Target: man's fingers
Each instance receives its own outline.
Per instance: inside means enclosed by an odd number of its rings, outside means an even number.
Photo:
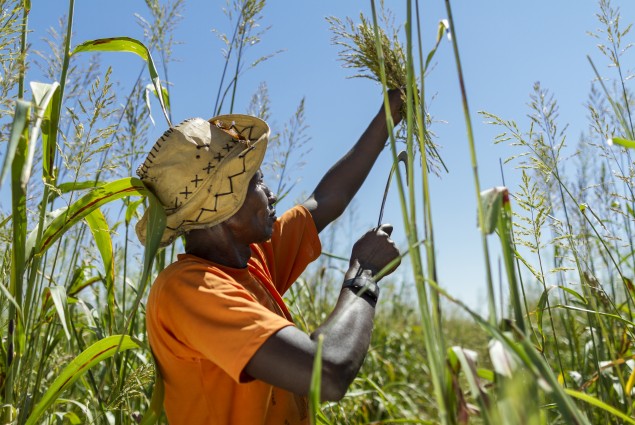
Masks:
[[[378,229],[378,231],[382,231],[388,234],[389,237],[391,235],[394,227],[390,224],[382,224]]]

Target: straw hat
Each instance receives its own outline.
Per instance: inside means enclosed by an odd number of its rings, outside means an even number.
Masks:
[[[244,201],[249,182],[261,165],[266,149],[270,130],[268,125],[262,120],[253,116],[234,114],[215,117],[208,121],[200,118],[189,119],[166,131],[154,145],[143,164],[137,170],[137,174],[144,184],[161,201],[167,216],[167,225],[161,240],[161,246],[167,246],[177,237],[189,230],[211,227],[224,221],[236,213]],[[148,211],[136,225],[136,233],[145,246]]]

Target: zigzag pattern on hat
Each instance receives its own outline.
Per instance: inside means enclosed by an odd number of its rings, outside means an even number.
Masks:
[[[189,224],[198,223],[201,219],[202,215],[207,212],[210,213],[217,212],[217,208],[220,197],[230,195],[234,193],[234,187],[233,178],[237,177],[247,172],[245,157],[246,154],[255,148],[251,147],[248,149],[238,157],[242,159],[242,170],[234,174],[227,177],[229,181],[229,191],[221,193],[219,192],[213,195],[214,200],[214,204],[212,208],[201,207],[198,215],[196,219],[192,220],[182,220],[180,224],[173,228],[174,227],[165,226],[169,229],[173,231],[177,231],[182,228],[184,224]],[[171,208],[172,209],[176,209],[179,207]],[[211,192],[211,186],[210,189]],[[176,206],[176,200],[175,203]]]

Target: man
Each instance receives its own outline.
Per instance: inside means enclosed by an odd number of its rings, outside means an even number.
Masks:
[[[186,253],[159,274],[148,297],[146,316],[149,340],[165,383],[165,410],[170,424],[308,424],[306,395],[309,389],[318,335],[324,335],[321,398],[325,400],[341,400],[360,368],[369,346],[378,291],[375,275],[390,264],[390,273],[398,266],[399,253],[390,237],[392,227],[387,224],[371,230],[355,243],[342,288],[334,310],[324,323],[310,336],[296,328],[281,297],[310,263],[320,255],[321,247],[317,234],[343,212],[365,179],[385,144],[387,133],[385,113],[382,107],[355,145],[325,175],[307,200],[277,218],[275,207],[276,197],[265,184],[260,169],[269,134],[269,126],[259,118],[242,115],[225,115],[207,121],[199,119],[188,120],[169,130],[159,139],[137,172],[146,185],[161,200],[167,215],[167,227],[161,243],[167,245],[180,235],[184,235]],[[401,97],[399,91],[390,91],[389,96],[393,121],[400,121]],[[137,225],[138,238],[145,243],[146,216]]]

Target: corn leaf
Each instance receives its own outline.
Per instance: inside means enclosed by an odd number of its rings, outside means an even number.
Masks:
[[[101,276],[94,276],[87,279],[79,281],[74,282],[71,286],[68,291],[68,295],[72,297],[76,295],[82,290],[87,287],[93,284],[102,280]]]
[[[482,419],[484,424],[496,424],[501,422],[492,417],[493,413],[495,417],[496,410],[492,409],[493,410],[488,409],[489,399],[484,389],[480,384],[476,366],[476,353],[461,347],[451,347],[448,351],[448,356],[451,360],[454,356],[453,362],[461,365],[461,370],[463,371],[472,393],[475,397],[480,406]]]
[[[144,253],[144,266],[140,283],[134,303],[127,321],[126,327],[131,331],[132,319],[135,315],[149,281],[152,270],[152,266],[156,255],[160,247],[160,243],[166,224],[166,216],[165,211],[159,200],[150,192],[146,190],[146,196],[149,201],[148,212],[146,245]]]
[[[442,39],[444,34],[449,34],[449,23],[445,20],[440,20],[437,31],[437,36],[434,48],[429,52],[426,59],[424,68],[424,72],[427,70],[429,65],[437,50]]]
[[[501,213],[501,209],[503,202],[503,190],[504,188],[496,187],[481,192],[480,195],[481,203],[484,217],[483,222],[484,229],[481,230],[486,234],[492,234],[496,229],[498,219]]]
[[[139,41],[135,39],[127,37],[115,37],[111,38],[107,38],[87,41],[77,46],[73,50],[72,55],[82,52],[101,52],[105,51],[116,52],[127,52],[136,54],[143,59],[147,63],[151,79],[158,97],[164,115],[169,126],[171,127],[171,122],[166,109],[167,99],[164,98],[163,91],[158,72],[149,51],[145,45]]]
[[[5,283],[0,282],[0,291],[7,299],[13,306],[16,310],[18,316],[21,322],[24,322],[24,319],[21,307],[17,302],[14,297],[11,293],[9,289],[3,284]]]
[[[481,327],[485,331],[492,337],[501,342],[505,348],[517,356],[521,364],[525,365],[532,373],[540,383],[541,387],[548,388],[559,412],[567,423],[582,425],[590,425],[589,421],[584,414],[573,402],[559,383],[551,368],[542,355],[536,349],[532,342],[527,339],[523,334],[518,333],[519,341],[513,341],[509,336],[498,329],[496,325],[491,323],[472,310],[462,302],[454,298],[442,288],[434,282],[429,280],[428,282],[434,289],[459,306],[473,318]]]
[[[46,229],[50,225],[52,221],[56,219],[67,212],[68,208],[65,206],[55,210],[47,212],[44,217],[42,227]],[[26,241],[26,252],[30,259],[33,254],[37,240],[39,228],[39,225],[30,232],[30,233]]]
[[[69,207],[65,211],[54,218],[43,231],[41,240],[39,242],[30,253],[31,256],[40,255],[44,252],[72,226],[98,208],[103,205],[126,196],[136,195],[141,196],[147,196],[149,193],[141,181],[135,178],[124,178],[106,184],[93,190],[79,199]]]
[[[92,415],[91,411],[87,405],[79,402],[76,400],[66,399],[62,398],[58,398],[55,403],[56,405],[63,404],[72,404],[78,407],[87,418],[83,421],[80,420],[79,424],[86,424],[86,423],[90,424],[94,423],[93,415]]]
[[[108,305],[111,311],[111,317],[114,317],[115,311],[115,292],[114,290],[115,270],[113,247],[109,226],[104,215],[101,210],[97,208],[85,217],[86,221],[94,238],[97,247],[101,255],[104,267],[105,277],[105,283],[107,291]]]
[[[143,198],[134,201],[130,201],[127,206],[126,208],[125,217],[125,222],[127,226],[131,221],[133,217],[136,213],[137,208],[143,203],[144,199]]]
[[[27,226],[26,205],[27,191],[26,184],[22,179],[28,153],[28,123],[31,104],[19,99],[16,104],[16,110],[11,130],[9,147],[14,146],[11,160],[12,194],[12,219],[13,225],[12,229],[13,243],[11,251],[12,258],[11,263],[11,280],[10,291],[19,305],[21,302],[23,278],[26,260],[26,238]]]
[[[543,315],[548,299],[549,293],[553,287],[547,287],[542,293],[539,299],[536,309],[536,320],[538,331],[541,336],[544,336],[543,329],[543,320],[542,322]]]
[[[21,135],[26,126],[28,118],[28,111],[31,105],[30,103],[20,99],[16,103],[15,111],[10,134],[9,141],[5,155],[3,165],[0,174],[0,186],[2,185],[15,156],[17,150]]]
[[[522,295],[520,286],[516,275],[515,256],[514,254],[516,250],[513,239],[513,229],[512,214],[508,189],[505,187],[498,187],[494,189],[499,193],[500,202],[497,202],[500,209],[497,222],[497,232],[500,240],[508,283],[510,299],[517,327],[523,332],[527,330],[521,302]],[[485,210],[485,214],[487,217],[490,213]]]
[[[48,201],[52,202],[56,199],[63,194],[74,191],[79,190],[83,190],[92,189],[96,187],[96,181],[86,181],[84,182],[72,182],[62,183],[56,186],[56,187],[49,196]]]
[[[90,368],[106,359],[112,357],[115,353],[127,350],[140,348],[140,344],[130,337],[126,335],[113,335],[100,340],[89,347],[80,354],[64,369],[50,386],[42,398],[36,405],[26,421],[25,425],[33,425],[37,423],[40,417],[59,396],[65,390],[86,373]]]

